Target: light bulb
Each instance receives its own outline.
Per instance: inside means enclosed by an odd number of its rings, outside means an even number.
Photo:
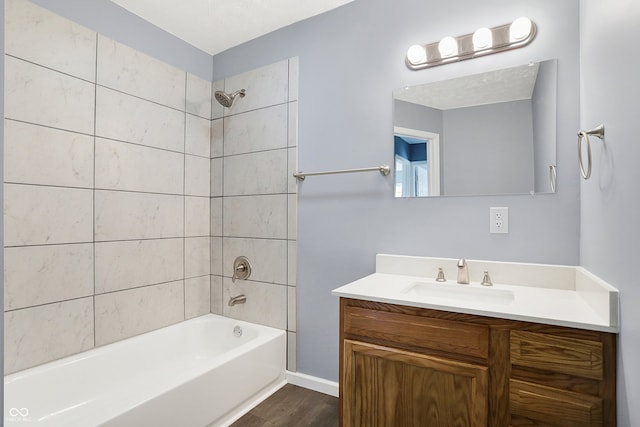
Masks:
[[[407,52],[407,59],[411,64],[415,65],[420,64],[426,62],[427,56],[424,46],[418,45],[412,45]]]
[[[493,43],[493,39],[492,32],[489,28],[484,27],[475,31],[472,38],[473,43],[475,51],[487,49],[491,47]]]
[[[529,18],[525,17],[521,17],[512,22],[510,29],[510,42],[516,42],[521,41],[527,38],[531,33],[533,24]]]
[[[458,51],[458,45],[456,39],[450,36],[446,36],[439,43],[438,48],[441,55],[444,58],[452,56],[457,55]]]

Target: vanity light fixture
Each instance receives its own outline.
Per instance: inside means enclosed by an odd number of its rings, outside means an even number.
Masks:
[[[496,53],[525,46],[534,39],[537,31],[536,25],[528,17],[520,17],[511,23],[491,28],[482,27],[471,34],[454,37],[446,36],[438,42],[422,45],[412,45],[407,52],[405,63],[409,68],[416,70],[473,58],[482,55]]]

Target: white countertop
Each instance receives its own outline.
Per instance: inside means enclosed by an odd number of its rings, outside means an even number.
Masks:
[[[389,255],[377,255],[377,272],[333,290],[331,294],[341,297],[501,318],[615,333],[619,332],[618,311],[618,291],[603,281],[580,267],[522,264],[521,270],[517,263],[502,263],[468,260],[471,284],[465,285],[458,284],[455,279],[455,260],[420,257],[401,257]],[[445,296],[423,295],[413,292],[406,292],[416,283],[424,283],[428,286],[436,286],[446,290],[450,285],[454,295],[457,287],[463,287],[478,295],[486,290],[513,291],[513,299],[492,301],[472,298],[463,299]],[[491,267],[498,278],[509,279],[509,284],[495,283],[491,288],[479,285],[483,271],[477,272],[477,266],[485,270]],[[449,280],[437,284],[434,280],[438,265],[442,266]],[[427,272],[424,276],[398,274],[398,270],[415,274],[419,265]],[[526,272],[526,278],[517,276],[520,270]],[[544,276],[552,278],[545,284]],[[536,271],[541,273],[536,277]]]

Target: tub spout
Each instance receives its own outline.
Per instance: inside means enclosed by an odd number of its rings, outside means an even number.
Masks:
[[[247,297],[243,294],[233,297],[231,297],[228,303],[229,306],[233,306],[237,304],[242,304],[246,303]]]

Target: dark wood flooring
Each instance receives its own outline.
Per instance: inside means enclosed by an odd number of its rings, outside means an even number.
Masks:
[[[233,427],[264,427],[268,426],[287,427],[337,427],[339,410],[338,398],[290,384],[287,384],[230,426]]]

